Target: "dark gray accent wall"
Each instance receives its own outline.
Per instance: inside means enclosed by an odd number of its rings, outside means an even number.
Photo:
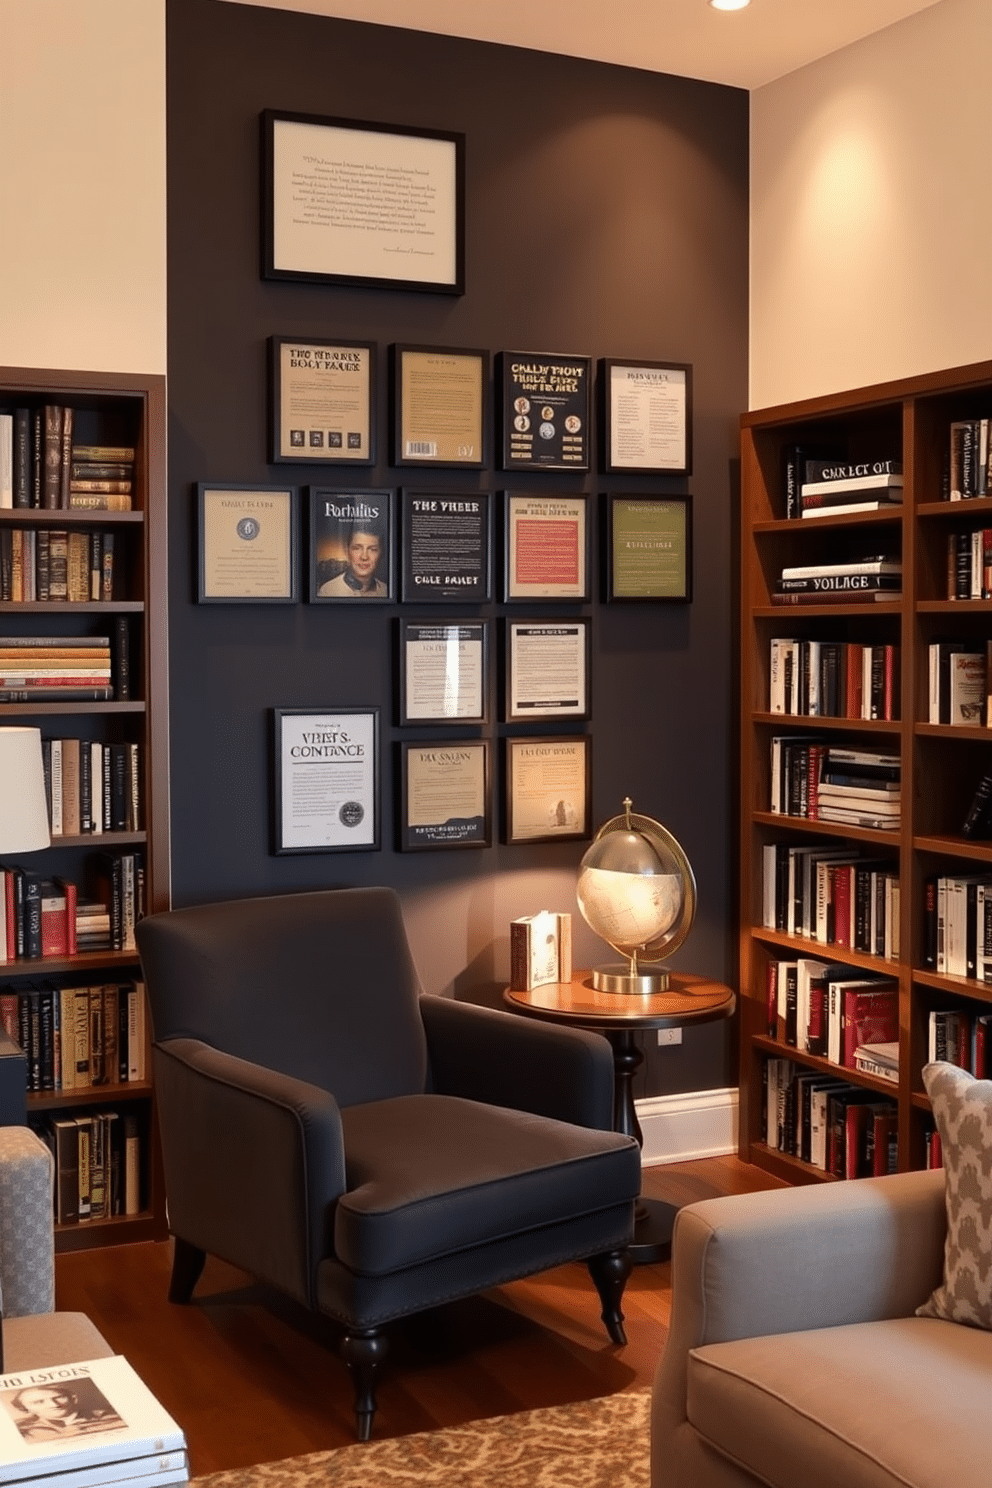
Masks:
[[[400,736],[392,710],[396,606],[198,606],[195,597],[195,482],[334,483],[322,470],[267,464],[265,344],[270,334],[373,339],[379,344],[379,464],[374,470],[333,472],[341,485],[493,490],[692,492],[695,516],[694,600],[690,606],[593,604],[593,822],[617,814],[624,794],[676,833],[695,868],[700,903],[696,924],[675,966],[734,981],[734,622],[737,417],[747,402],[748,98],[741,90],[554,55],[210,0],[168,0],[169,442],[173,897],[176,905],[326,885],[389,883],[400,890],[424,987],[495,1004],[508,970],[508,920],[541,907],[572,909],[580,843],[406,855],[393,848],[393,749]],[[386,465],[387,347],[393,341],[687,361],[694,367],[694,474],[685,481],[475,472],[401,472]],[[268,108],[465,132],[467,168],[466,292],[463,297],[265,281],[260,272],[259,113]],[[279,857],[270,854],[270,709],[305,706],[382,708],[384,834],[380,852]],[[642,1094],[735,1084],[729,1025],[688,1032],[682,1049],[649,1051]],[[613,958],[576,916],[576,965]],[[496,601],[477,611],[448,611],[499,617],[507,609]],[[507,726],[495,722],[487,731],[498,753]],[[438,612],[419,604],[404,612],[425,619]]]

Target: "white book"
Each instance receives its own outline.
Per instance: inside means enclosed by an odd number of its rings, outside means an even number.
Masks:
[[[63,834],[63,740],[54,737],[51,741],[50,762],[51,784],[51,836],[59,836]]]
[[[889,875],[886,882],[885,958],[890,959],[898,959],[900,943],[899,908],[900,900],[899,879],[894,875]]]
[[[128,1056],[128,1082],[141,1082],[146,1078],[145,1061],[146,1028],[145,1019],[145,991],[143,982],[136,982],[126,989],[127,1004]]]
[[[0,413],[0,508],[13,509],[13,436],[14,416],[10,413]]]
[[[824,518],[834,516],[839,516],[892,507],[894,501],[890,499],[879,499],[877,500],[855,501],[841,505],[828,505],[813,507],[804,507],[801,512],[801,518],[806,519]]]
[[[93,741],[90,746],[91,750],[91,828],[92,834],[101,834],[104,829],[103,788],[103,744]]]
[[[966,910],[967,878],[953,876],[948,878],[946,890],[944,948],[946,974],[964,977],[966,973]]]
[[[807,692],[807,707],[806,711],[809,716],[821,716],[820,685],[820,673],[821,643],[816,640],[809,640],[807,650],[808,681]]]
[[[810,1096],[810,1157],[811,1165],[824,1171],[826,1170],[827,1142],[827,1103],[831,1087],[813,1087]]]
[[[982,599],[982,589],[984,558],[983,543],[983,534],[981,530],[976,530],[971,533],[971,562],[970,585],[970,598]]]
[[[782,580],[851,575],[878,574],[902,574],[902,565],[900,561],[877,557],[858,561],[790,566],[784,567],[781,572]]]
[[[792,643],[781,638],[773,638],[770,643],[769,674],[769,712],[783,714],[786,712],[784,686],[784,647]]]
[[[945,937],[947,893],[947,877],[942,875],[937,880],[936,908],[937,936],[936,969],[938,973],[946,973]]]
[[[762,849],[762,928],[776,929],[776,873],[777,859],[776,844],[765,844]]]
[[[801,487],[801,499],[839,492],[849,493],[872,492],[881,490],[898,492],[900,496],[893,499],[900,499],[904,481],[903,475],[896,473],[878,473],[859,475],[833,480],[825,480],[803,483]]]
[[[992,983],[992,883],[984,880],[978,884],[976,894],[976,979],[987,985]]]
[[[105,1468],[110,1464],[131,1463],[134,1477],[148,1476],[148,1458],[186,1452],[183,1431],[148,1389],[123,1356],[117,1356],[0,1376],[0,1483],[10,1484],[32,1479],[63,1483],[62,1473]],[[95,1483],[109,1481],[106,1472],[89,1479]]]
[[[799,958],[796,964],[797,1006],[797,1048],[804,1053],[809,1051],[808,1035],[810,1015],[810,983],[819,974],[827,970],[828,964],[812,958]]]
[[[986,665],[984,652],[961,651],[951,653],[949,661],[949,691],[950,713],[948,721],[951,725],[968,726],[981,726],[984,720],[986,704]]]

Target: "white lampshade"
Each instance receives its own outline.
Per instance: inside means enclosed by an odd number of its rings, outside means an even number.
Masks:
[[[40,729],[27,727],[0,728],[0,852],[10,853],[40,850],[50,846],[49,822],[44,777]]]

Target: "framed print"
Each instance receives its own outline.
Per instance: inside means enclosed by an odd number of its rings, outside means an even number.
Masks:
[[[473,603],[489,601],[491,588],[491,503],[489,493],[423,491],[407,489],[402,493],[401,556],[401,596],[404,601]]]
[[[554,718],[587,719],[590,715],[589,671],[590,655],[590,622],[587,618],[549,621],[509,619],[505,621],[504,642],[504,717],[507,722]]]
[[[272,336],[269,340],[270,407],[270,461],[316,464],[371,465],[375,457],[374,420],[375,349],[374,343]]]
[[[454,294],[464,293],[464,134],[266,109],[261,115],[263,160],[263,277]]]
[[[510,738],[505,740],[506,789],[506,843],[513,844],[582,839],[590,835],[591,803],[591,739],[586,736]]]
[[[605,570],[608,601],[659,601],[690,602],[692,597],[692,497],[639,497],[612,495],[607,498],[607,522],[608,548]]]
[[[442,622],[423,623],[401,620],[399,626],[399,721],[401,725],[424,723],[483,723],[487,717],[488,677],[488,626],[486,621]]]
[[[506,492],[504,496],[504,597],[506,601],[559,600],[587,601],[590,597],[587,527],[587,499],[585,495],[548,497]]]
[[[483,739],[400,744],[401,810],[399,845],[401,851],[490,846],[492,841],[489,772],[489,743]]]
[[[688,475],[692,467],[692,368],[690,364],[603,358],[598,365],[603,409],[603,465],[604,471],[649,474]]]
[[[299,525],[297,488],[199,483],[196,488],[198,538],[197,599],[202,603],[294,603],[298,599],[298,571]]]
[[[275,854],[379,849],[380,843],[379,806],[379,710],[274,709],[275,803]]]
[[[485,413],[489,392],[488,353],[483,351],[393,344],[390,350],[393,420],[392,439],[392,463],[399,466],[418,465],[482,468],[488,462]]]
[[[309,492],[311,537],[310,550],[309,601],[314,602],[387,602],[393,599],[394,492],[390,490],[347,491],[322,487],[311,487]]]
[[[583,356],[502,352],[499,357],[501,445],[501,468],[505,470],[587,470],[590,464],[591,359]]]

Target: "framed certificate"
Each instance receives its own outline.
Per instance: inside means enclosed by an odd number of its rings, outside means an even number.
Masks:
[[[607,498],[607,552],[605,566],[607,601],[654,601],[689,602],[692,597],[692,505],[690,496],[668,497],[639,497],[612,495]]]
[[[375,347],[373,343],[272,336],[269,340],[270,407],[270,461],[315,464],[372,465],[375,457],[374,421]]]
[[[406,489],[402,494],[401,555],[401,597],[405,602],[472,603],[489,601],[491,588],[491,499],[488,492],[425,491]]]
[[[603,409],[603,467],[606,472],[681,475],[692,473],[692,369],[691,364],[602,358],[598,366]]]
[[[590,463],[591,358],[583,356],[504,352],[499,355],[499,400],[501,431],[501,468],[505,470],[588,470]]]
[[[563,600],[586,601],[590,598],[587,526],[587,499],[585,495],[551,497],[505,492],[504,497],[504,536],[505,540],[504,597],[506,601]]]
[[[464,138],[462,134],[268,109],[261,115],[263,160],[263,277],[286,279],[457,294],[464,293]]]
[[[399,847],[403,851],[489,846],[492,842],[490,801],[489,743],[483,740],[455,740],[400,744],[401,804]]]
[[[510,738],[505,740],[506,800],[505,841],[510,844],[582,839],[590,835],[591,803],[591,739],[585,736]]]
[[[274,795],[274,852],[278,854],[373,850],[380,847],[378,708],[359,710],[274,709],[275,790]]]
[[[271,487],[199,483],[196,488],[198,539],[197,599],[202,603],[294,603],[298,598],[298,559],[299,537],[298,498],[297,487]]]
[[[587,719],[590,715],[589,669],[590,651],[590,622],[586,618],[550,621],[509,619],[505,621],[504,642],[504,719],[509,722],[554,718]]]
[[[424,723],[483,723],[487,717],[488,677],[488,623],[477,620],[448,623],[399,620],[399,721],[401,725]]]
[[[399,466],[418,465],[482,468],[488,461],[485,411],[489,393],[489,365],[488,352],[450,348],[394,345],[390,348],[393,407],[392,463]]]
[[[311,540],[310,549],[309,601],[318,603],[389,602],[394,598],[393,556],[394,538],[394,492],[390,490],[342,490],[312,486],[309,491]]]

